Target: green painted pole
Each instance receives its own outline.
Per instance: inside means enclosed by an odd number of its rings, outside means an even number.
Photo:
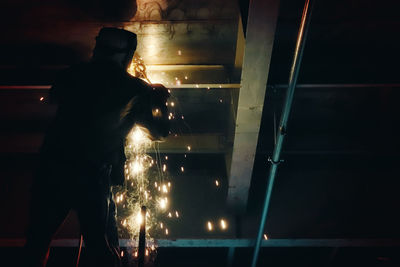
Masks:
[[[266,220],[271,196],[278,165],[280,162],[280,156],[282,149],[284,138],[286,134],[287,123],[290,113],[299,72],[306,40],[311,17],[313,1],[311,0],[306,0],[304,7],[297,39],[295,51],[290,73],[288,87],[280,121],[278,134],[272,157],[270,160],[271,164],[267,188],[263,208],[261,219],[254,250],[251,267],[256,267],[257,263]]]

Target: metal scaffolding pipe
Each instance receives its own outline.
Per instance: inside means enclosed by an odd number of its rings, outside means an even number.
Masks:
[[[280,156],[287,127],[287,123],[290,113],[296,85],[306,40],[311,17],[313,1],[311,0],[306,0],[304,7],[297,39],[295,51],[290,73],[289,78],[288,87],[282,112],[277,138],[272,157],[270,160],[271,164],[268,182],[260,224],[254,250],[252,262],[252,267],[256,267],[258,259],[260,247],[262,239],[270,201],[271,196],[278,165],[280,161]]]
[[[141,208],[141,221],[142,219],[140,226],[139,238],[138,255],[138,267],[143,267],[144,265],[146,241],[146,237],[145,239],[146,233],[145,231],[146,227],[146,208],[147,207],[143,206]]]

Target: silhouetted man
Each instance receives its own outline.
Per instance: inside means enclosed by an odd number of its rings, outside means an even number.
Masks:
[[[96,44],[91,62],[74,66],[63,72],[50,91],[50,99],[58,104],[57,114],[47,134],[42,147],[40,166],[34,180],[30,214],[30,222],[27,235],[25,266],[44,266],[47,261],[51,239],[71,209],[76,210],[85,242],[87,257],[91,266],[116,266],[120,265],[117,230],[115,218],[115,207],[110,189],[111,185],[124,183],[123,167],[125,162],[124,142],[127,135],[135,123],[139,124],[147,128],[154,139],[165,137],[169,131],[166,102],[169,96],[167,89],[160,85],[150,85],[129,75],[126,70],[131,61],[137,43],[135,34],[124,30],[113,28],[103,28],[96,39]],[[153,117],[154,109],[161,111],[161,116]]]

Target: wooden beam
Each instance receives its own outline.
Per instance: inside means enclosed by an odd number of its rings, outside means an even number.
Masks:
[[[244,57],[241,79],[241,88],[239,93],[239,97],[236,120],[235,134],[229,180],[228,198],[227,199],[228,204],[236,213],[240,213],[244,212],[247,204],[248,194],[251,179],[259,132],[269,69],[273,46],[278,12],[279,0],[254,0],[250,1]]]

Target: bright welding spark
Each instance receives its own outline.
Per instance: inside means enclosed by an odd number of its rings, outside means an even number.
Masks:
[[[268,236],[265,234],[263,235],[265,240],[268,240]]]
[[[163,164],[163,172],[165,172],[167,168],[166,164]]]
[[[138,225],[141,225],[143,222],[143,217],[140,211],[139,211],[136,217],[136,221]]]
[[[224,219],[221,219],[220,222],[221,229],[224,230],[227,228],[227,224]]]
[[[166,185],[164,185],[163,184],[162,189],[164,193],[168,193],[168,190]]]
[[[187,146],[187,150],[190,151],[191,151],[191,146]]]
[[[173,108],[175,104],[174,102],[173,102],[170,103]]]
[[[164,210],[166,208],[167,204],[167,199],[166,198],[162,198],[159,202],[159,204],[160,208]]]
[[[177,218],[179,218],[179,214],[178,211],[175,211],[175,214]]]
[[[168,156],[165,156],[165,160],[168,160]]]
[[[168,229],[166,227],[165,232],[165,234],[168,235],[169,233]]]
[[[145,168],[144,169],[143,163],[138,160],[135,160],[131,165],[131,169],[132,173],[137,174],[141,173],[143,172]]]
[[[209,231],[212,231],[213,230],[213,226],[211,222],[209,220],[207,223],[207,227]]]
[[[184,172],[184,167],[182,165],[180,169],[181,169],[181,172]]]
[[[162,222],[160,224],[160,228],[163,229],[163,225],[164,226]]]
[[[122,249],[121,253],[121,257],[125,256],[124,255],[124,251]]]
[[[43,101],[44,99],[44,97],[40,97],[40,99],[38,100]]]
[[[183,77],[187,80],[188,78],[188,76]]]
[[[168,187],[171,187],[171,183],[169,181],[168,183]]]
[[[219,99],[219,102],[222,103],[224,101],[221,99]]]
[[[168,214],[169,219],[170,218],[172,217],[172,213],[170,211]]]
[[[135,251],[134,256],[135,257],[137,258],[138,256],[138,251]]]
[[[149,252],[147,248],[145,251],[145,256],[149,256]]]
[[[220,184],[218,180],[215,180],[215,185],[218,187]]]

